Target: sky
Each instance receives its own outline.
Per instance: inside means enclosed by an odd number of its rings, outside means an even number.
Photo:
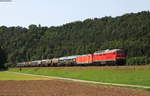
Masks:
[[[127,13],[135,13],[143,11],[149,11],[150,9],[150,0],[12,0],[12,2],[3,2],[0,0],[0,26],[4,25],[7,26],[18,26],[27,27],[31,24],[46,26],[50,27],[51,26],[59,26],[68,23],[76,21],[82,21],[89,18],[99,18],[107,16],[111,16],[113,17],[120,16]]]

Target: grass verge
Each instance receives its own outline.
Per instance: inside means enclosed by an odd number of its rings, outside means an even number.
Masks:
[[[45,78],[36,76],[29,76],[21,75],[12,73],[4,72],[6,71],[1,71],[0,74],[0,80],[51,80],[49,78]]]
[[[23,73],[37,74],[41,75],[52,76],[57,76],[61,77],[77,79],[93,81],[102,82],[115,83],[126,84],[139,85],[150,86],[150,69],[146,68],[139,68],[135,69],[127,68],[117,68],[113,69],[109,68],[87,68],[81,69],[73,68],[69,69],[65,68],[66,69],[52,68],[23,68],[21,71]],[[17,68],[13,68],[8,71],[19,72],[20,72],[20,70]]]

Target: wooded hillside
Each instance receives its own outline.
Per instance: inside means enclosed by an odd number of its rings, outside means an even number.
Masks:
[[[148,11],[142,11],[144,12],[125,14],[125,15],[113,18],[111,17],[96,18],[92,19],[87,19],[83,21],[78,21],[70,23],[55,27],[54,26],[50,27],[43,27],[39,25],[31,25],[27,28],[19,27],[11,27],[1,26],[0,29],[0,45],[5,51],[5,52],[7,56],[7,62],[13,63],[18,62],[33,60],[44,59],[56,57],[74,55],[90,53],[96,51],[104,49],[118,48],[122,48],[126,50],[128,53],[128,57],[146,56],[150,57],[150,12]]]

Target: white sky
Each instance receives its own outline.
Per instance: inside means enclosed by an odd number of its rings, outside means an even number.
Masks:
[[[142,11],[149,11],[150,9],[150,0],[12,0],[12,2],[0,2],[0,27],[1,25],[10,26],[21,26],[26,27],[30,25],[31,24],[36,24],[36,25],[40,24],[43,26],[56,26],[71,22],[77,21],[80,20],[84,20],[88,18],[96,18],[94,17],[100,18],[106,16],[110,16],[114,17],[116,16],[120,16],[124,14],[133,12],[134,13]]]

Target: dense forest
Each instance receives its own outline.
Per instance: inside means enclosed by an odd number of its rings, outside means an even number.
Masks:
[[[91,53],[92,52],[105,49],[120,48],[121,48],[127,51],[128,55],[128,57],[150,57],[150,12],[148,11],[141,11],[143,12],[126,14],[125,15],[116,17],[105,17],[101,18],[87,19],[83,21],[78,21],[65,24],[61,26],[58,26],[44,27],[40,25],[31,25],[30,24],[28,28],[21,27],[19,26],[15,27],[11,27],[1,26],[0,29],[0,46],[3,51],[5,51],[5,55],[7,56],[7,63],[13,63],[34,60],[44,59],[57,57],[74,55]]]

